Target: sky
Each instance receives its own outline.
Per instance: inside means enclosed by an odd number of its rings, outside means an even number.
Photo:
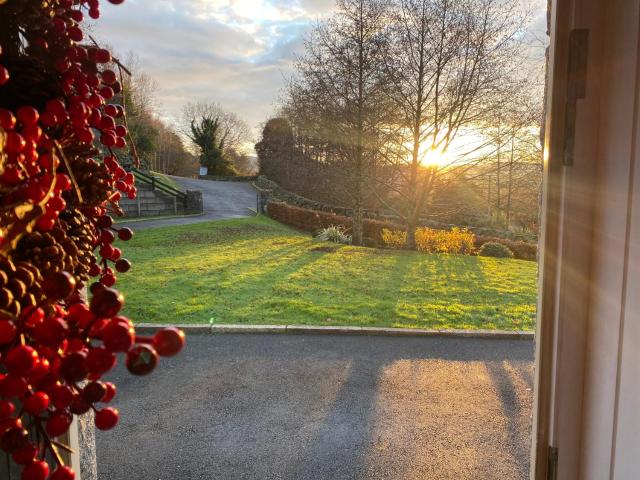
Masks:
[[[292,73],[296,55],[303,53],[305,36],[317,21],[329,15],[334,6],[334,0],[127,0],[117,7],[107,2],[100,3],[102,16],[93,29],[98,42],[109,46],[121,57],[126,57],[129,52],[134,52],[139,60],[139,68],[155,80],[157,87],[156,94],[160,117],[168,121],[180,119],[183,105],[191,101],[212,100],[237,114],[247,122],[257,137],[261,124],[276,112],[279,93]],[[543,58],[544,50],[539,41],[544,41],[546,0],[525,0],[532,3],[534,11],[529,37],[532,43],[531,56],[538,60]]]

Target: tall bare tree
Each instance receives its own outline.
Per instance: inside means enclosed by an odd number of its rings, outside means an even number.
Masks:
[[[392,121],[386,108],[387,102],[383,94],[385,82],[383,64],[387,38],[388,0],[337,0],[337,12],[325,22],[318,24],[306,42],[306,52],[297,62],[297,77],[289,84],[286,110],[290,112],[298,126],[304,125],[305,135],[313,139],[312,145],[321,147],[320,151],[324,157],[321,161],[332,162],[338,166],[341,178],[340,182],[348,197],[353,213],[352,242],[359,246],[362,242],[363,210],[368,197],[372,195],[370,182],[381,162],[381,149],[386,142],[385,133]]]
[[[396,212],[407,222],[407,248],[415,248],[415,231],[421,215],[428,205],[446,165],[442,164],[443,153],[447,152],[456,138],[462,132],[467,134],[498,112],[516,84],[514,73],[519,45],[518,35],[526,25],[520,12],[520,0],[395,0],[392,42],[385,62],[389,79],[387,93],[401,111],[400,136],[404,152],[389,160],[396,168],[395,188],[403,200]],[[429,156],[439,158],[440,162],[431,162]]]

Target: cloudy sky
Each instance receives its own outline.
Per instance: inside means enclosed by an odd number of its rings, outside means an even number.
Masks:
[[[334,5],[334,0],[126,0],[122,5],[114,6],[107,2],[101,2],[102,17],[93,29],[99,41],[109,45],[123,57],[132,50],[139,58],[139,68],[153,78],[158,85],[157,96],[161,116],[166,119],[179,118],[182,106],[189,101],[211,99],[242,116],[255,131],[275,110],[279,93],[286,78],[290,76],[295,55],[302,52],[304,37],[316,21],[329,14]],[[536,10],[532,24],[532,38],[544,38],[545,8],[546,0],[526,0],[534,3]],[[537,46],[533,55],[543,55],[543,50]]]

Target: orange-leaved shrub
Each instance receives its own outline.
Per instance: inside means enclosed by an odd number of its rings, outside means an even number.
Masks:
[[[383,228],[381,235],[383,246],[390,248],[397,249],[401,249],[405,246],[406,240],[406,232],[401,230],[394,230]]]
[[[453,227],[450,231],[433,229],[426,227],[421,227],[416,230],[415,237],[416,249],[428,253],[445,253],[471,255],[476,251],[474,245],[475,239],[474,234],[466,229],[457,227]],[[382,234],[382,239],[385,246],[389,248],[403,248],[406,241],[406,231],[383,229]]]

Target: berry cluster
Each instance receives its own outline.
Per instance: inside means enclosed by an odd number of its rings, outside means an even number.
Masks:
[[[76,476],[62,461],[58,449],[67,447],[55,439],[68,431],[74,415],[95,411],[95,426],[103,431],[114,427],[118,421],[118,409],[106,406],[116,395],[116,386],[101,379],[115,366],[117,354],[124,354],[127,369],[136,376],[152,372],[160,356],[175,356],[184,346],[184,333],[174,328],[161,329],[150,338],[136,335],[132,322],[121,314],[124,297],[114,288],[118,274],[127,272],[132,266],[115,242],[131,240],[132,230],[114,225],[112,214],[119,214],[118,200],[137,196],[133,175],[120,166],[116,151],[127,147],[126,111],[123,105],[122,67],[109,51],[86,39],[81,25],[85,14],[96,20],[100,15],[99,0],[9,0],[0,3],[0,190],[0,447],[21,468],[23,480],[69,480]],[[90,299],[85,299],[85,286],[90,292]],[[108,0],[115,5],[124,0]]]

